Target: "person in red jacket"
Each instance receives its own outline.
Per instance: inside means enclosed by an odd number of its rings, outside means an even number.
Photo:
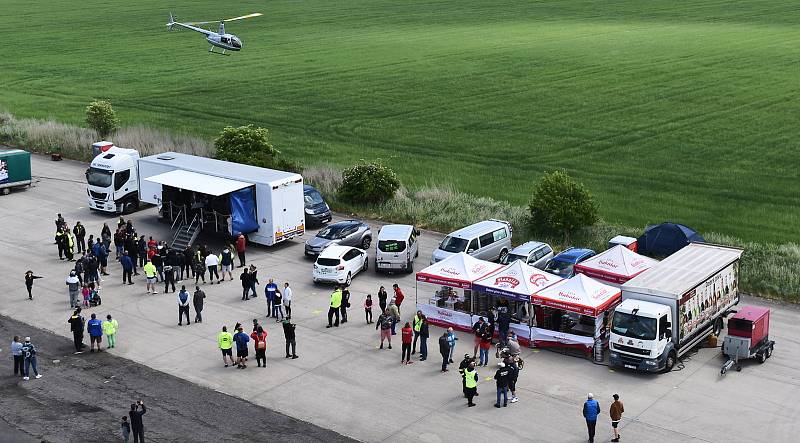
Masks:
[[[411,351],[411,347],[413,339],[413,330],[410,323],[406,322],[404,326],[401,330],[402,340],[402,345],[401,364],[405,364],[407,365],[412,363],[410,360]]]
[[[264,328],[260,325],[256,327],[256,331],[252,332],[250,336],[254,342],[255,351],[258,367],[262,367],[262,360],[263,362],[263,367],[266,368],[266,358],[267,342],[266,344],[267,336],[267,332],[262,329]]]
[[[240,233],[236,239],[235,244],[235,248],[238,254],[239,261],[240,263],[238,267],[244,267],[246,260],[245,261],[246,241],[244,235]]]
[[[394,295],[395,303],[398,309],[398,313],[400,310],[401,304],[404,299],[404,295],[402,291],[397,284],[393,284]]]

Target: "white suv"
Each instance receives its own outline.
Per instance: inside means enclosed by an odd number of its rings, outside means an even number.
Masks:
[[[368,269],[368,256],[365,250],[353,247],[336,245],[335,244],[326,247],[317,258],[314,264],[312,276],[314,283],[323,282],[333,282],[341,284],[349,285],[353,276],[360,272]]]

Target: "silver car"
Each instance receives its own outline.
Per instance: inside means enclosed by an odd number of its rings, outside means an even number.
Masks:
[[[535,241],[529,241],[514,248],[501,262],[503,264],[510,264],[517,260],[521,260],[525,263],[529,265],[543,270],[549,260],[554,256],[552,247],[549,244]]]
[[[372,235],[369,225],[359,220],[346,220],[330,224],[318,232],[316,236],[306,241],[305,246],[305,256],[315,256],[319,255],[321,251],[331,244],[336,244],[344,246],[354,246],[366,250],[370,247]]]

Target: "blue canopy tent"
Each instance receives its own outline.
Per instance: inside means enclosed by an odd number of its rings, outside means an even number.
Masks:
[[[665,257],[670,255],[691,243],[696,242],[705,242],[704,238],[694,230],[684,225],[670,222],[665,222],[660,224],[648,226],[642,236],[639,237],[637,242],[638,252],[644,255]]]

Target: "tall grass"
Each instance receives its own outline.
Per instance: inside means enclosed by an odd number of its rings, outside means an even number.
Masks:
[[[527,229],[527,208],[488,198],[470,195],[456,190],[451,186],[425,186],[412,190],[402,187],[394,199],[375,205],[355,205],[338,200],[336,192],[341,181],[341,171],[329,165],[317,165],[304,168],[304,179],[318,188],[334,209],[381,220],[389,220],[393,222],[413,224],[419,227],[448,232],[472,223],[490,218],[502,219],[512,222],[515,244],[528,240],[531,236]],[[737,238],[715,233],[708,233],[703,236],[711,243],[741,247],[745,250],[742,258],[740,284],[744,291],[769,298],[774,298],[796,303],[800,301],[800,245],[792,243],[779,245],[743,241]],[[617,235],[639,236],[645,227],[620,226],[601,221],[595,225],[578,231],[571,237],[571,244],[566,244],[561,236],[536,236],[537,240],[548,242],[559,251],[571,246],[587,247],[599,251],[606,250],[609,239]]]
[[[92,160],[91,144],[100,139],[94,130],[49,120],[31,119],[19,119],[8,113],[0,113],[0,143],[9,145],[40,153],[60,153],[66,157],[86,161]],[[118,146],[137,149],[143,156],[166,151],[173,151],[203,156],[212,156],[214,151],[212,143],[205,139],[179,134],[144,126],[121,127],[110,139]]]

